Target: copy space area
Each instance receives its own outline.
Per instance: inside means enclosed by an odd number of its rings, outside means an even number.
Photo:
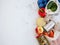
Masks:
[[[38,1],[36,0],[0,0],[0,45],[38,45],[38,43],[36,39],[35,38],[35,31],[36,23],[35,23],[37,16],[38,18],[37,14],[38,16],[37,11],[37,7],[38,7],[36,2]]]

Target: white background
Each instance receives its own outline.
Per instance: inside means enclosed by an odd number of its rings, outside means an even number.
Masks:
[[[37,0],[0,0],[0,45],[38,45],[38,43],[35,37],[35,30],[34,30],[36,26],[36,22],[35,24],[36,18],[38,17],[37,10],[37,6],[38,8],[37,4]]]

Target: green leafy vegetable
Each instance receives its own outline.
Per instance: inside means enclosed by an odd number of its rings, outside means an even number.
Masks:
[[[57,4],[54,2],[53,1],[49,2],[49,4],[47,5],[47,9],[49,9],[53,12],[55,12],[57,9]]]

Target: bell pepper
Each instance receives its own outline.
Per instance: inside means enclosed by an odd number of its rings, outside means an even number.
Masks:
[[[54,37],[54,31],[52,29],[49,34],[49,37]]]
[[[43,28],[42,27],[38,27],[35,29],[37,34],[40,36],[43,32]]]
[[[39,16],[43,17],[43,19],[46,15],[45,8],[40,8],[38,11]]]
[[[43,31],[45,32],[42,33],[46,36],[49,36],[48,32]]]

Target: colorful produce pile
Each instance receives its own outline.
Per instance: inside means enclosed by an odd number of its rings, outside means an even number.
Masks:
[[[50,19],[48,21],[46,20],[48,15],[47,14],[45,11],[46,4],[47,6],[47,9],[49,9],[53,12],[55,12],[56,11],[58,6],[57,5],[54,1],[47,0],[38,0],[37,4],[38,3],[39,10],[38,8],[38,15],[41,16],[37,19],[36,24],[37,26],[35,30],[37,35],[36,37],[39,43],[39,45],[50,45],[49,41],[46,37],[52,38],[53,39],[54,38],[54,34],[55,34],[54,28],[56,24],[57,23]],[[51,2],[47,5],[47,3],[50,1]],[[48,18],[49,18],[49,17],[48,16]]]

